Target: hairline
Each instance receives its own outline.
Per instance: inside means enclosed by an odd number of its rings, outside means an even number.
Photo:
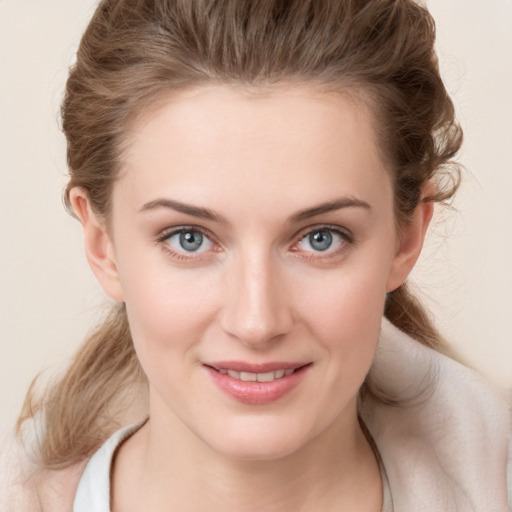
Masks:
[[[101,217],[107,229],[110,225],[112,209],[113,187],[122,176],[126,165],[125,160],[132,142],[135,129],[145,125],[156,112],[182,93],[194,93],[214,87],[223,87],[232,88],[250,97],[265,97],[286,88],[309,89],[314,93],[326,96],[341,96],[346,98],[359,108],[363,109],[369,114],[378,153],[391,180],[393,196],[395,200],[395,176],[393,170],[394,165],[386,149],[382,134],[383,129],[378,90],[378,86],[359,80],[348,78],[342,81],[338,79],[327,80],[317,77],[284,77],[277,79],[246,82],[239,80],[231,80],[211,78],[199,80],[191,80],[173,86],[161,87],[135,99],[133,107],[125,121],[125,125],[117,144],[117,150],[116,167],[113,171],[114,177],[112,181],[108,209]],[[395,210],[395,215],[398,228],[400,223]]]

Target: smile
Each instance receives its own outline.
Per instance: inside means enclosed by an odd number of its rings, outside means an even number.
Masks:
[[[218,371],[222,374],[226,374],[233,378],[246,382],[271,382],[277,379],[281,379],[285,376],[291,375],[296,370],[292,369],[281,369],[274,371],[267,372],[263,373],[241,372],[233,370],[219,369]]]
[[[230,398],[242,403],[253,405],[264,405],[277,401],[289,393],[300,384],[312,366],[312,363],[278,363],[252,364],[240,362],[224,362],[220,363],[203,364],[213,382],[217,388]]]

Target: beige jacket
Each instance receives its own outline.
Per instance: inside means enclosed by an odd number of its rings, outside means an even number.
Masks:
[[[361,401],[361,414],[376,443],[387,472],[395,512],[506,512],[512,505],[512,448],[509,412],[504,398],[476,373],[446,357],[419,344],[384,320],[379,347],[370,375],[371,381],[388,396],[410,401],[408,405],[399,407],[387,405],[369,396]],[[86,463],[65,470],[51,472],[26,481],[19,478],[20,471],[26,475],[31,470],[24,455],[13,445],[2,450],[2,473],[0,481],[0,512],[71,512],[77,486]]]

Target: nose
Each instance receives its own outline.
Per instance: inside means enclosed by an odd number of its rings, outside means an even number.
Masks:
[[[224,305],[221,315],[221,326],[224,331],[247,346],[255,349],[264,348],[269,344],[290,331],[293,323],[290,299],[278,264],[271,261],[271,257],[257,257],[253,255],[247,258],[241,258],[230,270],[224,293],[225,299]]]

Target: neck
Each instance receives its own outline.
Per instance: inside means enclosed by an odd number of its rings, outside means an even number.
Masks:
[[[245,460],[218,453],[196,436],[182,423],[157,415],[123,446],[116,459],[113,491],[115,510],[130,510],[128,505],[140,502],[145,504],[145,508],[160,512],[171,510],[248,511],[274,511],[297,510],[306,511],[329,510],[380,510],[382,493],[379,469],[373,452],[359,425],[354,401],[328,428],[292,453],[270,460]]]

